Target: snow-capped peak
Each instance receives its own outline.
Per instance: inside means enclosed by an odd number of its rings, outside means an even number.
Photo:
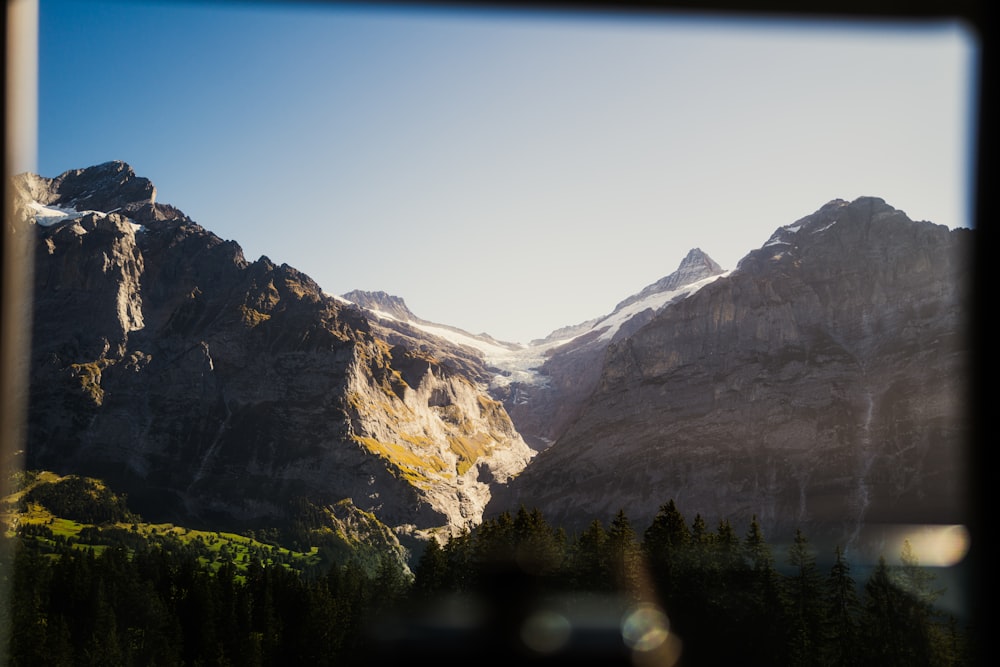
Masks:
[[[80,210],[67,206],[59,206],[41,203],[35,200],[31,200],[25,203],[31,220],[36,224],[42,227],[50,227],[69,220],[76,220],[91,215],[101,219],[117,211]],[[136,233],[144,231],[145,227],[130,218],[125,218]]]
[[[629,301],[624,306],[620,305],[612,314],[600,320],[593,328],[597,329],[606,328],[600,335],[600,341],[611,341],[624,324],[640,313],[650,310],[656,313],[669,304],[686,297],[720,278],[724,277],[731,272],[721,270],[717,273],[713,273],[690,282],[681,284],[674,288],[648,294],[640,299]]]
[[[555,349],[572,344],[577,339],[586,340],[590,344],[607,345],[623,327],[639,314],[646,314],[645,321],[670,303],[686,297],[728,273],[700,249],[695,248],[688,253],[674,272],[619,303],[610,314],[592,319],[577,325],[560,328],[545,338],[525,344],[498,341],[485,334],[475,335],[457,328],[420,319],[409,310],[402,299],[382,292],[353,291],[338,297],[340,301],[359,306],[378,319],[404,323],[411,327],[458,345],[475,350],[485,363],[499,371],[492,382],[493,386],[504,386],[514,382],[533,384],[545,382],[538,370]]]

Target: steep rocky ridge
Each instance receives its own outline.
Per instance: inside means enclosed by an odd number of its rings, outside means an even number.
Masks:
[[[802,527],[814,538],[858,547],[864,528],[888,522],[963,522],[964,450],[969,434],[965,410],[970,357],[964,315],[968,310],[972,232],[912,220],[880,199],[862,198],[852,202],[836,200],[798,222],[779,229],[762,247],[748,254],[735,270],[663,309],[642,328],[610,345],[596,390],[565,434],[489,505],[488,514],[521,504],[538,507],[555,522],[578,527],[595,516],[609,520],[620,507],[640,526],[651,520],[660,505],[672,498],[688,515],[745,520],[755,513],[776,539]]]
[[[729,273],[695,248],[672,274],[622,301],[613,312],[522,346],[419,319],[398,296],[358,291],[336,298],[290,266],[245,259],[239,245],[216,237],[172,206],[156,203],[154,187],[123,163],[110,163],[48,179],[29,173],[18,178],[19,210],[33,221],[37,240],[28,463],[34,467],[106,477],[145,513],[206,523],[267,522],[284,517],[304,498],[327,508],[351,506],[406,535],[458,530],[478,522],[483,513],[537,505],[549,519],[572,528],[623,508],[639,527],[670,497],[688,514],[744,520],[755,513],[778,539],[796,527],[808,528],[812,538],[857,544],[864,527],[881,522],[961,522],[968,344],[963,333],[972,232],[913,221],[878,198],[834,202],[777,232]]]
[[[412,313],[402,298],[382,291],[374,291],[354,290],[342,295],[344,299],[376,313],[387,315],[393,320],[407,322],[422,321]]]
[[[457,530],[477,523],[493,488],[522,470],[532,455],[499,402],[490,398],[461,363],[448,363],[403,339],[389,342],[361,309],[325,294],[309,276],[264,257],[249,263],[237,243],[220,239],[171,206],[155,204],[155,189],[124,163],[113,162],[47,179],[30,173],[18,177],[19,210],[36,222],[35,291],[27,464],[34,467],[103,477],[127,492],[139,510],[151,516],[207,523],[261,523],[283,518],[301,498],[323,506],[349,500],[402,534]]]
[[[499,341],[486,334],[473,334],[449,325],[427,321],[414,314],[400,297],[382,292],[355,290],[339,297],[364,309],[381,338],[433,355],[487,386],[491,395],[502,402],[519,432],[534,450],[543,450],[556,440],[596,386],[604,354],[609,344],[637,330],[670,302],[681,298],[724,273],[721,266],[696,247],[682,261],[677,270],[619,303],[610,313],[573,326],[564,327],[526,345]]]
[[[647,323],[660,311],[676,300],[683,299],[692,291],[702,287],[725,273],[721,267],[698,247],[688,252],[675,271],[617,304],[611,313],[580,324],[554,332],[542,341],[534,341],[533,346],[544,348],[543,360],[532,377],[494,386],[493,395],[501,399],[525,440],[536,449],[545,449],[558,439],[577,416],[584,402],[597,386],[605,353],[609,345],[627,337]]]
[[[438,359],[442,365],[459,373],[485,387],[489,385],[491,377],[497,372],[488,362],[479,345],[484,344],[513,345],[500,343],[485,335],[475,336],[452,326],[430,322],[413,314],[402,298],[379,291],[354,290],[338,297],[342,301],[362,309],[372,328],[378,336],[395,346],[401,346]]]

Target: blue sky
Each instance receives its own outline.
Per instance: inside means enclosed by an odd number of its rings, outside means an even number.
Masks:
[[[401,296],[419,317],[524,343],[558,328],[608,313],[617,302],[674,270],[690,248],[699,246],[727,269],[772,233],[834,199],[876,195],[911,216],[954,227],[968,226],[977,45],[960,26],[736,21],[710,23],[696,17],[533,13],[360,5],[39,0],[38,173],[47,176],[113,159],[123,159],[158,186],[158,201],[175,205],[208,229],[241,245],[250,261],[262,255],[305,271],[331,294],[357,289],[382,290]]]

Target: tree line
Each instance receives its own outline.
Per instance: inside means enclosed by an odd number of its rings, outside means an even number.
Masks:
[[[682,646],[682,664],[687,665],[955,665],[972,664],[972,627],[935,605],[944,590],[935,588],[935,574],[921,565],[910,544],[905,541],[896,566],[881,556],[863,583],[856,581],[842,548],[836,548],[829,571],[820,569],[815,551],[801,530],[783,553],[776,553],[766,539],[757,518],[752,516],[745,536],[738,535],[728,520],[722,520],[711,530],[699,514],[689,524],[672,500],[661,507],[649,526],[639,535],[621,510],[607,526],[596,520],[574,537],[548,525],[539,510],[503,514],[482,524],[473,532],[451,538],[442,545],[430,541],[416,566],[413,594],[427,596],[444,593],[492,591],[497,563],[520,563],[534,594],[618,593],[639,602],[651,599],[664,610]]]
[[[669,621],[669,632],[679,639],[679,665],[971,665],[971,628],[938,608],[934,576],[905,544],[897,565],[881,557],[864,582],[855,581],[846,555],[837,548],[829,570],[819,568],[815,551],[801,531],[780,554],[768,543],[755,516],[742,537],[723,519],[712,530],[699,514],[690,523],[670,500],[640,534],[622,511],[607,525],[596,519],[576,534],[550,525],[538,510],[521,509],[486,520],[476,528],[440,541],[429,539],[410,572],[388,557],[376,570],[349,559],[320,573],[305,573],[253,559],[243,568],[228,560],[209,568],[192,555],[155,546],[112,546],[98,552],[59,544],[52,553],[26,537],[10,538],[0,568],[12,597],[6,609],[8,665],[172,665],[368,665],[374,657],[415,657],[421,649],[440,658],[445,643],[455,651],[471,651],[464,663],[490,654],[557,660],[559,647],[525,648],[520,614],[542,599],[582,600],[602,595],[636,605],[654,605]],[[453,599],[480,600],[495,611],[477,626],[471,614],[455,627],[478,641],[462,643],[463,637],[419,621],[422,615]],[[503,642],[518,643],[520,652],[505,651]],[[403,626],[386,624],[392,618],[403,619]]]

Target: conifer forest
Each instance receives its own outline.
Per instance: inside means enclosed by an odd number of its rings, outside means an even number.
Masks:
[[[597,520],[575,534],[549,524],[539,511],[523,508],[491,518],[471,530],[444,540],[430,540],[409,567],[389,558],[344,556],[309,561],[280,557],[276,546],[241,552],[229,548],[209,551],[203,541],[136,540],[135,527],[112,530],[111,520],[137,520],[115,497],[101,504],[108,510],[89,517],[104,522],[74,538],[62,537],[42,523],[7,527],[0,572],[11,598],[4,624],[10,666],[190,666],[353,665],[432,660],[437,664],[843,665],[969,665],[973,628],[936,604],[943,591],[932,569],[923,567],[907,542],[900,554],[886,554],[873,566],[856,572],[842,548],[820,555],[802,532],[782,547],[770,544],[755,516],[740,535],[726,519],[711,525],[701,516],[685,517],[672,500],[662,506],[650,526],[634,526],[621,510],[608,524]]]

